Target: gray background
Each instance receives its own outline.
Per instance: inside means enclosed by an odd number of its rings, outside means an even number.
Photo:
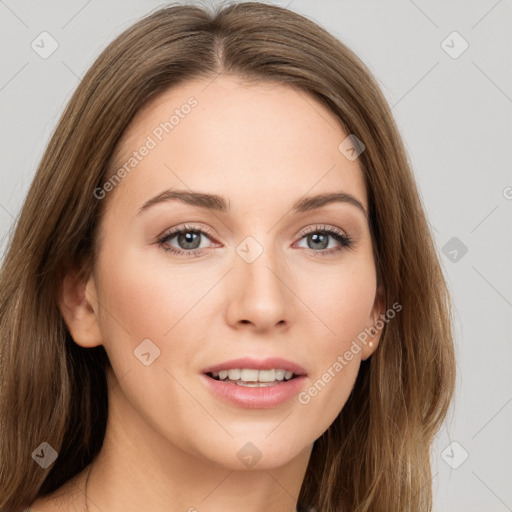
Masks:
[[[410,156],[455,305],[455,325],[458,361],[457,393],[449,417],[438,436],[433,451],[435,511],[512,511],[512,365],[512,278],[512,175],[510,171],[512,139],[512,61],[509,54],[512,47],[511,0],[452,1],[401,0],[391,1],[318,1],[290,0],[275,3],[305,14],[332,32],[358,54],[376,76],[392,108]],[[117,34],[162,3],[138,0],[112,1],[84,0],[36,2],[0,0],[1,73],[0,80],[1,135],[0,206],[0,251],[5,250],[6,240],[50,136],[68,99],[97,55]],[[30,46],[45,30],[59,43],[56,51],[44,60]],[[449,34],[456,30],[469,46],[461,55],[463,40]]]

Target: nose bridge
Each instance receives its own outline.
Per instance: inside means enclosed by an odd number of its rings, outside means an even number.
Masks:
[[[235,266],[232,276],[231,288],[229,293],[231,321],[248,321],[260,327],[269,327],[287,319],[287,306],[291,297],[286,285],[288,279],[284,270],[286,266],[283,260],[283,253],[271,245],[272,236],[262,235],[258,236],[248,236],[236,247]]]

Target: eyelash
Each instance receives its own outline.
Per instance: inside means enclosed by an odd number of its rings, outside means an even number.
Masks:
[[[317,251],[311,249],[307,249],[315,256],[329,256],[340,252],[345,249],[350,249],[353,245],[353,241],[351,237],[336,228],[317,225],[301,233],[300,240],[311,234],[325,234],[330,236],[340,243],[340,247],[333,249]],[[214,238],[213,234],[205,229],[200,229],[194,226],[182,226],[174,229],[162,235],[157,241],[158,245],[166,252],[170,252],[179,255],[183,255],[187,257],[197,257],[201,256],[203,249],[197,249],[187,250],[179,249],[166,245],[169,240],[180,234],[190,232],[198,233],[209,238]]]

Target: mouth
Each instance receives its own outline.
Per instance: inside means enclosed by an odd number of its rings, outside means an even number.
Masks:
[[[305,385],[307,373],[303,367],[286,359],[273,357],[262,360],[247,357],[221,363],[204,369],[202,373],[203,381],[209,391],[217,398],[239,408],[248,409],[272,409],[285,405],[298,395]]]
[[[246,387],[267,387],[281,385],[302,376],[306,376],[306,371],[299,365],[290,361],[280,358],[270,358],[263,360],[257,360],[250,358],[244,358],[225,362],[206,369],[203,372],[208,378],[228,384]]]
[[[235,368],[237,369],[222,370],[219,372],[207,372],[206,375],[215,380],[240,386],[251,387],[266,387],[276,385],[293,379],[297,377],[293,372],[280,368],[276,369],[262,370],[251,368]]]

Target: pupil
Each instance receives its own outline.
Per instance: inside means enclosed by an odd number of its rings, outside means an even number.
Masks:
[[[186,249],[195,249],[199,247],[200,243],[200,233],[191,231],[185,233],[179,234],[178,241],[181,246]],[[189,245],[192,244],[192,246]]]
[[[310,236],[313,241],[313,243],[320,243],[321,246],[311,247],[310,248],[317,248],[323,249],[327,248],[328,244],[328,236],[324,234],[312,234],[314,235],[310,235]],[[320,239],[322,238],[325,240],[319,242],[319,238]],[[310,244],[307,245],[310,246]]]

